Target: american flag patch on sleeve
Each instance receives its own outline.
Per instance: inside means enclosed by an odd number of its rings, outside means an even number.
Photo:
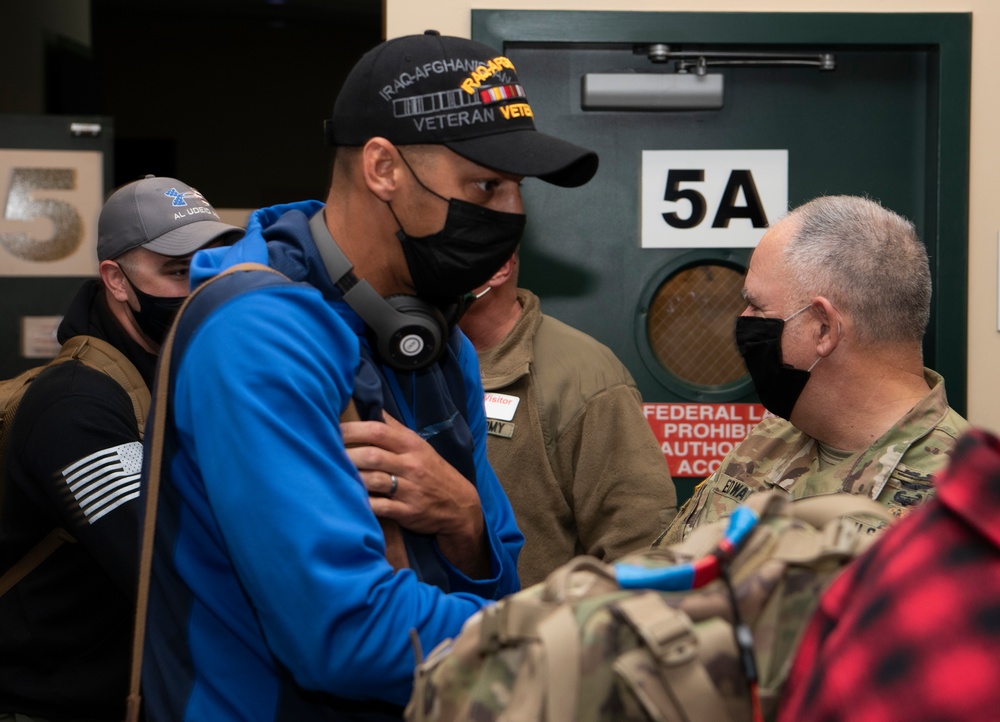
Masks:
[[[91,524],[128,501],[138,498],[142,463],[142,445],[139,441],[98,451],[68,466],[62,473],[69,489],[87,520]]]

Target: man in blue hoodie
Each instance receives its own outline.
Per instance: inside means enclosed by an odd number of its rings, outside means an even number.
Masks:
[[[484,283],[516,249],[525,223],[519,182],[530,175],[568,188],[586,183],[597,170],[597,154],[535,130],[530,108],[512,62],[482,44],[432,33],[386,41],[364,56],[347,77],[325,129],[336,158],[327,203],[305,202],[263,209],[253,214],[245,238],[231,248],[196,254],[192,264],[192,286],[246,260],[270,265],[293,282],[265,273],[233,273],[206,286],[179,319],[172,367],[143,682],[148,720],[370,720],[399,718],[411,691],[415,640],[425,652],[458,632],[469,615],[519,587],[515,565],[523,541],[504,493],[487,461],[483,396],[475,350],[455,325],[472,289]]]

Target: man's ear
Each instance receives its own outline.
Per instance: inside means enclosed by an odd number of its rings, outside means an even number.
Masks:
[[[514,275],[516,265],[518,261],[518,255],[516,251],[494,274],[486,284],[493,287],[499,286],[505,283]]]
[[[843,316],[827,297],[817,296],[812,301],[811,314],[820,321],[819,331],[817,341],[817,355],[825,357],[831,354],[843,338],[843,330],[844,320]]]
[[[116,300],[127,304],[129,299],[128,288],[128,282],[120,267],[115,261],[109,260],[103,260],[99,266],[99,273],[104,284],[108,290]]]
[[[361,155],[362,177],[369,191],[381,200],[387,202],[392,200],[397,189],[400,160],[398,152],[393,144],[384,138],[376,137],[369,140],[362,149]]]
[[[485,293],[489,289],[494,289],[500,287],[509,281],[512,277],[516,277],[516,265],[518,262],[518,253],[516,252],[484,283],[471,291],[477,298]]]

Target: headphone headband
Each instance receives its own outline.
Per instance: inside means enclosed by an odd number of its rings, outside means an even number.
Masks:
[[[448,324],[440,310],[416,296],[401,295],[384,298],[364,279],[358,279],[349,260],[329,233],[321,208],[308,222],[314,241],[332,281],[342,293],[344,301],[362,318],[369,330],[373,348],[381,361],[397,371],[415,371],[425,368],[439,359],[444,351],[448,334]]]

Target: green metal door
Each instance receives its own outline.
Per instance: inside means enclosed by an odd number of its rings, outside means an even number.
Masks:
[[[741,404],[756,400],[732,341],[732,321],[742,308],[739,293],[750,247],[692,247],[683,240],[673,247],[643,247],[642,204],[658,193],[676,226],[696,224],[763,229],[760,217],[780,215],[753,201],[754,177],[741,160],[730,164],[730,175],[711,167],[715,157],[751,152],[786,153],[787,205],[794,206],[820,194],[868,195],[914,221],[929,250],[935,287],[931,324],[925,342],[925,363],[945,375],[952,405],[961,412],[965,408],[969,86],[971,17],[967,14],[647,13],[473,10],[473,38],[505,51],[525,85],[538,127],[596,149],[602,158],[598,176],[582,189],[566,190],[527,180],[525,194],[529,223],[522,251],[521,283],[540,294],[545,311],[599,338],[616,352],[633,374],[647,403]],[[608,73],[637,74],[656,72],[649,50],[660,44],[679,57],[778,54],[832,58],[833,69],[780,63],[708,65],[708,73],[722,75],[724,101],[718,109],[678,110],[585,109],[585,77]],[[644,172],[644,160],[663,152],[692,152],[693,163],[657,175]],[[706,192],[728,181],[730,186],[723,195]]]

